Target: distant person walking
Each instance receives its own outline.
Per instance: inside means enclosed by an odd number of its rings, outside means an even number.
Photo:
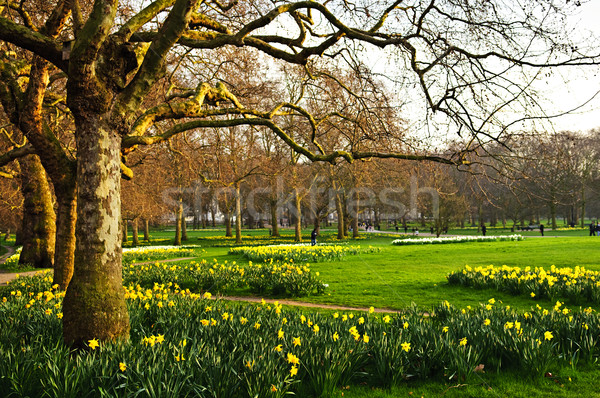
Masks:
[[[544,225],[542,224],[541,223],[539,227],[541,234],[541,236],[544,236]]]
[[[596,228],[595,223],[593,220],[590,224],[589,229],[589,236],[595,236],[595,232]]]
[[[311,244],[312,246],[316,245],[317,231],[315,227],[311,233]]]
[[[485,225],[482,225],[481,227],[483,237],[484,236],[486,236],[487,229]]]

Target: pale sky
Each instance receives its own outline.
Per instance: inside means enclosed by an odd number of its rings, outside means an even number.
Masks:
[[[556,86],[555,90],[556,106],[565,110],[570,109],[590,98],[597,95],[588,105],[570,115],[564,116],[553,120],[556,130],[575,130],[584,131],[600,126],[600,94],[597,94],[600,89],[600,66],[586,68],[585,72],[573,70],[565,70],[560,73],[564,76],[556,76],[554,80]],[[592,0],[580,6],[581,10],[576,21],[579,28],[585,29],[593,32],[600,37],[600,0]],[[596,51],[600,52],[600,45]],[[563,83],[567,79],[571,81]]]
[[[552,118],[541,122],[536,122],[537,129],[562,131],[560,130],[585,131],[600,126],[600,66],[589,66],[584,68],[574,67],[554,68],[549,75],[535,84],[535,88],[542,96],[539,101],[546,115],[558,115],[572,110],[570,114]],[[600,38],[600,0],[591,0],[578,7],[578,14],[569,21],[569,25],[582,32],[588,31]],[[423,129],[424,111],[424,104],[418,100],[410,101],[406,106],[410,129],[419,131]],[[366,63],[379,73],[387,74],[391,65],[382,57],[375,56],[365,58]],[[594,53],[600,53],[600,44],[597,49],[593,49]],[[447,132],[439,130],[439,134],[444,137]],[[515,128],[531,128],[520,125],[515,125]],[[570,27],[565,27],[565,31],[570,31]],[[597,41],[591,44],[596,45]]]

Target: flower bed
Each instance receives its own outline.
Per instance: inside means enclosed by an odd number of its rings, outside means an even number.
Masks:
[[[375,248],[362,249],[358,246],[324,245],[297,244],[293,245],[277,245],[253,247],[249,246],[235,247],[230,249],[229,254],[240,254],[252,261],[282,261],[305,262],[316,262],[338,260],[349,254],[354,255],[361,253],[371,252],[380,250]]]
[[[192,245],[186,245],[184,246],[149,246],[130,248],[123,248],[123,264],[130,264],[134,262],[140,262],[164,259],[175,257],[194,257],[199,256],[203,251],[200,246]]]
[[[507,241],[520,241],[524,239],[522,235],[503,235],[499,236],[458,236],[452,237],[430,238],[399,239],[392,241],[392,245],[413,245],[436,244],[461,243],[472,242],[484,242]]]
[[[326,287],[318,278],[320,274],[311,272],[308,265],[272,262],[267,264],[255,264],[251,262],[245,266],[241,266],[235,263],[202,260],[185,263],[158,263],[124,265],[123,272],[124,284],[139,284],[144,287],[151,287],[155,284],[177,284],[196,292],[208,290],[224,293],[240,289],[249,289],[254,293],[275,296],[304,296],[312,294],[322,294]]]
[[[498,267],[491,265],[484,267],[477,267],[473,268],[467,265],[462,270],[450,273],[447,277],[449,283],[480,288],[492,288],[515,295],[526,294],[534,298],[548,298],[553,301],[560,297],[564,297],[575,303],[600,303],[600,272],[588,270],[583,267],[566,268],[558,268],[553,265],[547,270],[542,267],[530,268],[510,267],[505,265]]]
[[[581,311],[536,309],[522,314],[496,304],[493,299],[477,308],[456,309],[446,302],[434,308],[425,316],[416,308],[409,309],[403,314],[383,315],[372,312],[320,314],[283,309],[279,304],[240,305],[211,300],[209,294],[201,295],[172,287],[156,286],[152,289],[130,286],[125,288],[131,323],[131,339],[127,342],[103,342],[93,338],[88,341],[89,352],[70,353],[61,341],[62,293],[51,289],[48,283],[42,291],[26,293],[17,290],[0,301],[0,391],[8,395],[35,396],[131,396],[151,393],[157,396],[281,396],[290,392],[300,396],[332,396],[341,387],[355,383],[387,387],[404,383],[406,379],[423,379],[438,377],[462,383],[471,379],[474,373],[484,368],[487,373],[511,368],[527,375],[540,377],[562,365],[578,366],[598,361],[600,317],[591,309]],[[485,380],[485,374],[479,374],[477,380]]]
[[[202,237],[198,238],[199,241],[208,243],[212,247],[255,246],[290,244],[290,245],[295,244],[295,235],[290,235],[286,234],[278,237],[267,235],[242,235],[242,244],[235,244],[235,237],[214,236]],[[329,232],[324,232],[318,237],[319,242],[341,242],[337,238],[336,234]],[[352,240],[362,240],[372,236],[370,234],[363,234],[356,238],[352,238]],[[306,242],[310,242],[310,235],[305,235],[302,239]]]

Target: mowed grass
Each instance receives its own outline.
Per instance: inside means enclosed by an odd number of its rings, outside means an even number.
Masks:
[[[528,296],[514,296],[493,290],[483,290],[447,285],[446,275],[467,265],[473,266],[502,265],[525,267],[570,267],[581,266],[594,270],[600,270],[600,238],[584,236],[566,236],[562,237],[530,237],[522,241],[508,242],[482,242],[433,245],[391,246],[392,238],[380,237],[363,240],[349,240],[347,244],[378,247],[380,252],[346,257],[342,260],[311,264],[312,271],[320,273],[320,278],[329,286],[325,295],[304,297],[298,300],[321,304],[335,304],[362,308],[372,306],[400,311],[413,303],[425,309],[447,300],[458,307],[476,306],[492,297],[508,305],[525,311],[537,303],[547,307],[555,304],[542,300],[533,300]],[[208,231],[190,231],[188,244],[201,243],[206,251],[203,257],[209,259],[216,258],[219,262],[232,261],[248,263],[242,256],[227,255],[228,248],[211,246],[211,242],[196,239],[201,236],[224,236],[224,231]],[[243,235],[267,235],[269,230],[244,230]],[[172,232],[154,233],[153,238],[166,239],[172,236]],[[282,230],[283,234],[293,234],[288,230]]]
[[[570,397],[577,398],[584,397],[589,398],[600,397],[600,383],[598,369],[588,369],[579,371],[565,368],[549,377],[533,379],[525,378],[516,372],[488,373],[482,374],[467,383],[458,383],[454,381],[443,380],[431,381],[410,381],[388,390],[361,386],[351,386],[338,394],[338,397],[351,398],[437,397],[456,398],[496,398],[500,397],[523,398]]]
[[[384,308],[400,309],[414,303],[423,308],[438,304],[443,300],[447,300],[457,306],[475,306],[493,297],[516,308],[529,309],[534,302],[528,297],[517,297],[490,290],[481,290],[447,285],[446,275],[465,266],[507,265],[523,267],[570,267],[581,266],[594,270],[600,270],[598,258],[600,239],[591,237],[566,237],[562,238],[532,238],[517,242],[464,243],[436,245],[392,246],[386,238],[362,243],[381,247],[380,253],[350,256],[338,262],[312,264],[312,269],[319,272],[324,282],[329,284],[327,295],[307,298],[310,302],[343,304],[363,307],[371,305]]]

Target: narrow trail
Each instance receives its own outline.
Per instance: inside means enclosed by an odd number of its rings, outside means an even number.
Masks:
[[[13,246],[10,246],[0,245],[7,250],[7,253],[3,254],[5,255],[0,256],[0,264],[2,264],[11,256],[15,253],[15,250]]]
[[[217,298],[222,300],[242,302],[260,303],[264,300],[266,303],[273,304],[277,302],[282,305],[286,305],[299,307],[312,308],[346,311],[362,311],[367,312],[370,308],[362,307],[352,307],[328,304],[322,304],[298,301],[287,299],[264,299],[257,297],[224,296],[219,295]],[[375,308],[374,311],[378,313],[399,313],[402,311],[382,308]]]
[[[308,308],[313,308],[344,311],[369,311],[369,308],[343,306],[328,304],[321,304],[285,299],[265,299],[258,297],[228,296],[219,295],[215,297],[221,300],[241,302],[259,303],[263,301],[270,304],[278,303],[284,305],[294,306]],[[0,286],[6,286],[11,281],[15,280],[19,276],[30,276],[40,272],[48,271],[46,269],[16,273],[0,270]],[[158,262],[163,263],[190,260],[196,257],[185,257],[181,258],[134,263],[136,265],[152,264]],[[0,258],[0,264],[4,263],[4,261],[14,253],[14,249],[10,252],[11,247],[5,247],[10,251],[8,253]],[[374,312],[383,313],[395,313],[400,311],[388,309],[382,309],[376,308]]]

